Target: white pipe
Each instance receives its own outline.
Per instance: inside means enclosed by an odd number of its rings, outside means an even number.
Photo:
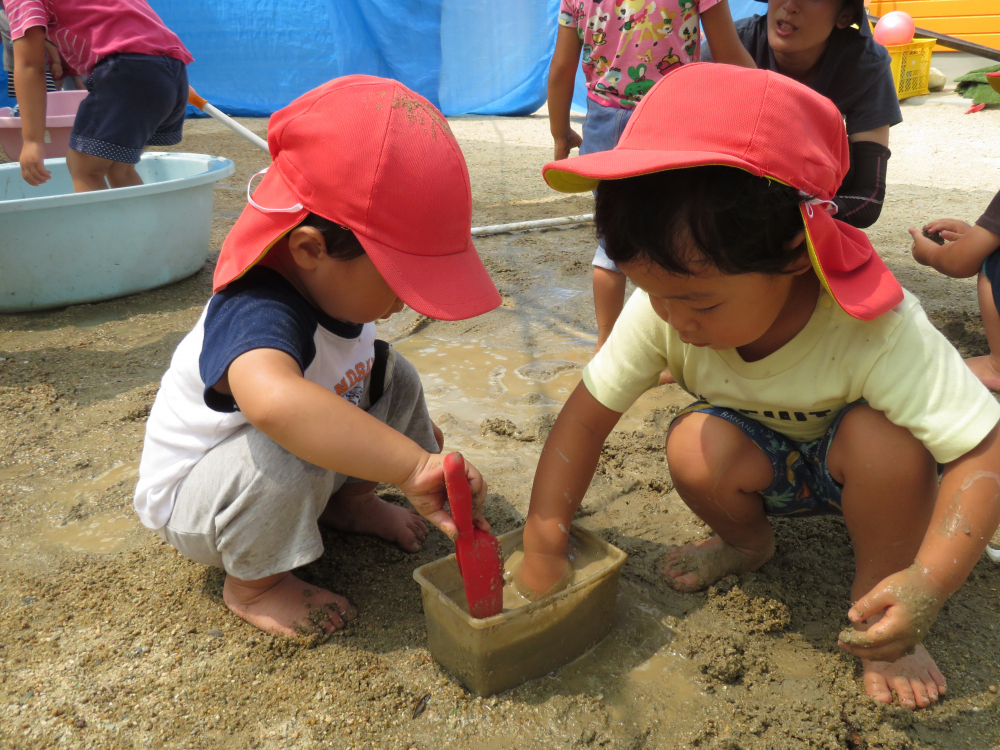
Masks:
[[[267,142],[262,138],[219,110],[211,104],[206,102],[201,110],[208,114],[264,151],[269,153],[269,148]]]
[[[479,227],[473,227],[470,234],[474,237],[485,236],[544,228],[589,222],[593,220],[593,214],[584,214],[564,217],[527,221]]]

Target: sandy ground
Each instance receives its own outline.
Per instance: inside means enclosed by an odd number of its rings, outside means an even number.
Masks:
[[[857,663],[837,649],[834,638],[845,624],[853,560],[843,522],[831,518],[777,523],[778,555],[757,573],[729,578],[703,595],[677,595],[662,584],[656,569],[665,546],[707,534],[673,491],[661,450],[669,415],[688,399],[673,386],[650,392],[630,412],[608,442],[578,522],[629,553],[611,635],[581,660],[538,680],[486,700],[471,696],[430,658],[415,568],[451,552],[449,542],[436,532],[415,556],[370,538],[325,532],[326,555],[300,572],[307,579],[347,595],[363,615],[342,634],[316,642],[288,642],[259,633],[229,613],[221,601],[222,574],[179,557],[135,521],[130,505],[146,416],[174,346],[194,323],[210,292],[211,270],[222,239],[242,208],[247,177],[267,164],[265,156],[211,121],[189,121],[181,150],[231,156],[238,172],[216,187],[211,255],[203,270],[181,283],[128,298],[43,313],[0,316],[0,746],[14,748],[523,748],[1000,748],[1000,650],[995,607],[1000,570],[984,559],[945,608],[926,642],[950,681],[946,700],[918,713],[874,704],[863,696]],[[590,278],[592,227],[483,239],[477,246],[505,299],[501,309],[473,321],[441,324],[403,313],[381,332],[417,363],[449,448],[461,449],[484,471],[492,489],[485,512],[501,533],[521,524],[544,426],[578,380],[594,341]],[[921,297],[935,321],[968,355],[985,351],[972,282],[945,279],[912,263],[905,227],[946,214],[974,220],[998,187],[1000,110],[968,116],[946,97],[907,102],[904,123],[893,130],[887,206],[871,237],[903,282]],[[545,112],[526,118],[456,118],[451,121],[471,167],[475,225],[585,213],[591,200],[552,193],[538,175],[551,150]],[[426,710],[414,718],[414,707],[426,696]],[[265,121],[245,121],[262,134]]]

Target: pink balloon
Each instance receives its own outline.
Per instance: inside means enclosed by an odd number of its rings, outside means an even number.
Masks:
[[[884,46],[907,45],[912,41],[915,31],[915,24],[911,16],[903,11],[892,11],[882,16],[875,26],[873,39]]]

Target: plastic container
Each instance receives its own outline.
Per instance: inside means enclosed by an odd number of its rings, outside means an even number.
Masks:
[[[475,619],[468,614],[460,575],[454,554],[415,569],[413,576],[421,586],[430,650],[435,659],[477,696],[489,696],[546,674],[581,656],[605,637],[611,628],[621,568],[627,557],[625,553],[574,523],[570,533],[581,547],[601,557],[601,564],[591,575],[556,594],[489,618]],[[521,529],[499,536],[503,554],[506,558],[520,544],[523,533]]]
[[[914,38],[911,43],[904,45],[887,46],[891,61],[891,69],[899,100],[914,96],[928,94],[932,51],[936,43],[933,39]]]
[[[0,164],[0,312],[8,313],[51,308],[118,297],[171,283],[197,272],[207,259],[212,218],[213,183],[234,173],[233,161],[222,157],[197,154],[147,152],[136,167],[145,185],[75,194],[64,159],[45,160],[53,178],[36,188],[23,181],[18,163]]]
[[[70,135],[80,103],[90,93],[84,90],[47,92],[45,143],[45,158],[65,157],[69,146]],[[11,107],[0,108],[0,145],[11,160],[18,161],[23,143],[21,131],[21,117],[10,117]]]

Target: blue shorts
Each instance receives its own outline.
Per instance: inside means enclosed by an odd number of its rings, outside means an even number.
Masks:
[[[841,502],[842,485],[834,480],[827,469],[827,454],[844,415],[853,408],[867,402],[859,400],[845,406],[837,416],[824,436],[812,441],[800,443],[733,409],[714,406],[704,401],[698,401],[685,408],[675,418],[694,412],[706,413],[724,419],[739,428],[771,461],[775,475],[769,487],[760,492],[766,515],[784,516],[842,515]]]
[[[580,155],[611,150],[617,143],[634,110],[603,106],[588,97],[587,102],[588,109],[583,128],[582,143],[579,150]],[[620,270],[614,262],[607,257],[603,241],[600,241],[592,263],[596,266],[620,273]]]
[[[983,264],[982,268],[983,272],[991,284],[994,301],[999,311],[1000,309],[1000,250],[996,250],[987,257]]]
[[[180,143],[188,96],[188,79],[185,63],[170,57],[130,53],[116,53],[101,59],[85,82],[89,95],[82,101],[75,120],[69,144],[76,151],[118,162],[134,164],[139,162],[144,146],[168,146]]]

